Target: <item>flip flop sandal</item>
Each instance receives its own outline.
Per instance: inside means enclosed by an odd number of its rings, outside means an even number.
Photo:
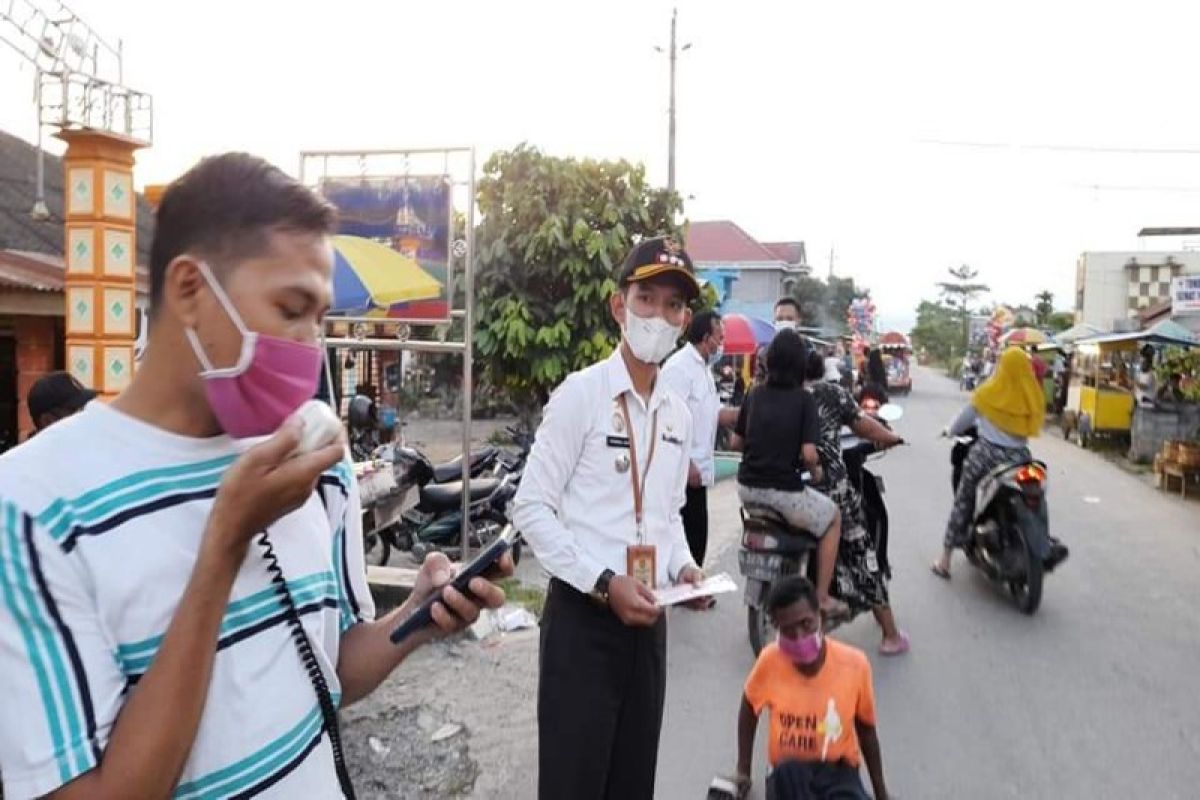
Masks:
[[[902,655],[906,653],[910,650],[910,641],[908,635],[903,631],[899,631],[899,642],[894,645],[880,644],[878,651],[882,656],[889,657]]]
[[[935,562],[930,568],[933,574],[942,579],[948,581],[951,579],[951,575],[949,571]]]

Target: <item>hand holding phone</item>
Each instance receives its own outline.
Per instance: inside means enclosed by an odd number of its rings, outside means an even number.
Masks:
[[[473,579],[481,576],[499,562],[520,536],[512,526],[508,524],[501,534],[468,564],[464,566],[448,585],[469,599],[475,599],[468,587]],[[441,601],[445,587],[440,587],[432,592],[411,615],[404,620],[390,635],[390,640],[395,644],[400,644],[404,639],[434,623],[432,612],[434,604]]]

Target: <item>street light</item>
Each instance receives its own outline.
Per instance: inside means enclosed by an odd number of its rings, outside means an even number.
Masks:
[[[669,52],[670,75],[669,92],[669,132],[668,155],[668,190],[675,191],[675,151],[676,129],[676,62],[677,58],[676,33],[677,9],[673,9],[672,13]],[[680,52],[687,51],[692,47],[692,43],[687,43],[678,48]],[[655,46],[655,50],[660,53],[664,52],[663,47]]]

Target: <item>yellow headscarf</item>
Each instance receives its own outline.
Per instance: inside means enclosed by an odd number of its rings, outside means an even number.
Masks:
[[[1036,436],[1040,433],[1044,420],[1045,408],[1044,394],[1036,379],[1029,356],[1019,349],[1011,348],[1004,351],[999,360],[995,373],[974,392],[971,401],[978,413],[1008,435],[1028,438]]]

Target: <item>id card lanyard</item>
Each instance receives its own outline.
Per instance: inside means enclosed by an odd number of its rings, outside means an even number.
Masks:
[[[626,428],[629,432],[630,462],[630,473],[634,504],[637,544],[627,549],[627,562],[628,574],[650,588],[654,588],[657,570],[655,548],[646,544],[644,517],[644,495],[646,483],[656,448],[658,410],[652,414],[648,456],[644,471],[640,466],[637,453],[636,432],[632,425],[626,395],[622,394],[619,400]]]

